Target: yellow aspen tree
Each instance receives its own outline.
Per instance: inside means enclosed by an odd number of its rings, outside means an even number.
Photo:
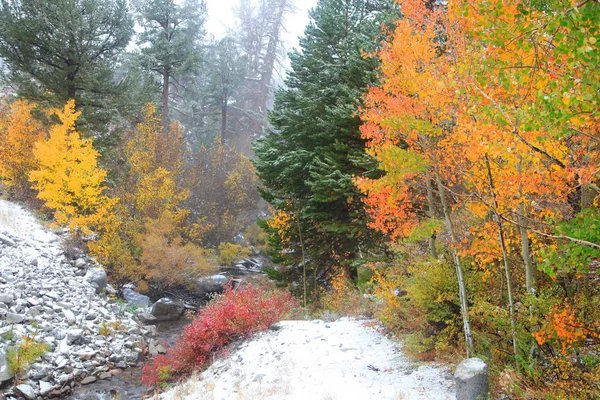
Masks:
[[[43,128],[40,122],[32,117],[31,112],[33,108],[32,104],[22,99],[19,99],[9,104],[5,102],[0,108],[0,180],[7,185],[14,194],[21,198],[26,197],[30,189],[28,174],[37,167],[37,161],[33,153],[34,143],[43,138]]]
[[[81,138],[80,134],[75,130],[75,122],[81,113],[75,111],[74,101],[70,100],[61,111],[56,109],[55,113],[60,122],[50,128],[47,140],[38,141],[34,147],[33,152],[38,163],[38,168],[29,173],[29,178],[33,186],[38,192],[38,198],[45,202],[45,207],[54,210],[54,217],[57,224],[66,225],[73,230],[80,229],[83,234],[89,234],[91,230],[108,211],[116,200],[103,195],[104,188],[103,182],[107,172],[98,167],[97,160],[99,154],[93,147],[91,140]]]

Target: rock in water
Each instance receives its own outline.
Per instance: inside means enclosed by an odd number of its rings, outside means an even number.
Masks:
[[[469,358],[461,362],[456,369],[455,373],[456,391],[456,396],[457,400],[483,400],[487,399],[489,389],[488,372],[488,366],[484,361],[478,358]]]
[[[230,280],[226,275],[218,274],[198,279],[198,283],[194,294],[203,300],[209,300],[211,295],[215,293],[222,293],[224,290],[224,285]]]
[[[98,294],[102,292],[106,288],[107,284],[107,277],[106,273],[103,268],[95,267],[97,268],[92,268],[88,270],[84,278],[91,283],[96,285],[96,293]]]
[[[171,321],[178,320],[184,311],[185,307],[183,302],[178,300],[174,300],[169,298],[160,298],[157,302],[153,304],[151,310],[151,314],[159,321]]]

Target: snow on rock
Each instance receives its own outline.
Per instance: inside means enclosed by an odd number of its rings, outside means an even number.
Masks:
[[[52,397],[63,397],[74,382],[91,381],[109,368],[123,368],[136,362],[147,331],[139,325],[133,314],[118,304],[96,294],[99,285],[104,283],[90,277],[94,274],[101,275],[95,269],[86,277],[81,263],[67,257],[61,245],[62,237],[39,224],[31,213],[15,204],[0,199],[0,232],[3,238],[0,242],[0,355],[4,355],[8,347],[16,347],[23,336],[29,336],[47,344],[50,350],[31,367],[22,383],[17,389],[25,397],[37,398],[41,394]],[[4,369],[4,362],[0,359],[0,385],[10,378]],[[100,268],[93,259],[85,259],[87,268]]]
[[[357,400],[436,399],[455,399],[454,382],[446,368],[428,365],[414,365],[403,356],[398,343],[391,341],[375,329],[376,323],[343,318],[335,322],[311,321],[285,321],[278,324],[281,329],[265,332],[248,342],[244,343],[225,359],[217,361],[202,374],[162,395],[162,400],[175,399],[231,399],[236,398],[259,399],[330,399]]]

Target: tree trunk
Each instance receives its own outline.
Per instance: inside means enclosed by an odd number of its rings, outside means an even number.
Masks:
[[[162,124],[163,132],[165,136],[168,134],[168,128],[169,120],[168,116],[169,98],[169,80],[170,76],[169,71],[165,68],[163,72],[163,77],[162,100]]]
[[[450,213],[445,194],[445,189],[443,185],[438,171],[435,169],[435,177],[441,202],[447,229],[451,239],[451,249],[456,270],[458,284],[461,309],[467,354],[467,358],[471,357],[473,343],[468,313],[466,294],[461,262],[456,249],[458,242],[454,233],[453,225],[450,217]]]
[[[225,144],[225,141],[227,129],[227,114],[228,110],[227,101],[226,98],[221,104],[221,133],[220,131],[222,143]]]
[[[519,229],[521,240],[521,253],[525,267],[526,283],[526,289],[528,294],[533,292],[535,289],[535,270],[531,259],[530,250],[530,243],[527,231],[527,222],[525,216],[525,206],[522,200],[523,195],[521,185],[519,185],[519,190],[520,202],[518,206],[518,216],[517,221],[519,225]],[[522,160],[517,165],[518,174],[522,172]]]
[[[268,35],[268,42],[264,62],[263,70],[260,79],[260,97],[257,112],[266,113],[266,108],[268,102],[277,53],[277,50],[280,39],[284,13],[289,0],[279,0],[277,4],[277,8],[274,20],[270,31]]]
[[[494,218],[497,224],[499,240],[500,241],[506,278],[511,328],[511,332],[513,349],[513,354],[515,358],[515,364],[517,361],[517,352],[516,327],[514,317],[513,289],[508,260],[508,256],[505,242],[502,222],[498,213],[498,207],[490,165],[489,158],[486,153],[485,158],[488,176],[490,190],[494,207]]]
[[[426,182],[428,199],[429,217],[433,220],[435,216],[434,197],[432,185],[431,171],[429,167],[426,172]],[[435,232],[430,236],[429,243],[429,248],[432,259],[437,259],[437,254],[435,246],[436,236]]]

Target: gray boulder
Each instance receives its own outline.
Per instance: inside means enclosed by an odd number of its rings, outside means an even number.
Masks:
[[[29,385],[25,384],[21,384],[16,387],[16,388],[25,398],[29,400],[33,400],[37,398],[36,391]]]
[[[218,293],[222,293],[224,290],[224,285],[230,280],[226,275],[218,274],[198,279],[195,292],[195,295],[203,300],[209,300],[212,294]]]
[[[19,324],[23,322],[24,318],[23,316],[15,313],[8,312],[6,315],[5,319],[8,324]]]
[[[76,268],[82,269],[86,267],[87,265],[87,263],[84,258],[78,258],[75,262],[74,264]]]
[[[151,314],[159,321],[171,321],[178,320],[183,313],[185,308],[184,303],[179,300],[175,300],[168,298],[162,298],[155,302],[152,306],[151,310]]]
[[[9,380],[13,378],[14,374],[10,371],[4,350],[0,349],[0,385],[4,382]]]
[[[488,366],[484,361],[478,358],[470,358],[462,361],[455,370],[456,394],[456,400],[484,400],[488,398],[489,387],[488,374]]]
[[[103,268],[96,267],[94,268],[90,268],[85,275],[85,279],[89,282],[96,285],[96,293],[98,294],[102,292],[106,288],[107,284],[107,275]]]
[[[129,287],[126,287],[122,289],[123,298],[130,304],[142,307],[149,307],[151,302],[149,297],[141,294],[135,291]]]
[[[136,314],[138,318],[142,323],[147,324],[153,324],[157,322],[158,322],[157,318],[153,315],[147,312],[138,312]]]

